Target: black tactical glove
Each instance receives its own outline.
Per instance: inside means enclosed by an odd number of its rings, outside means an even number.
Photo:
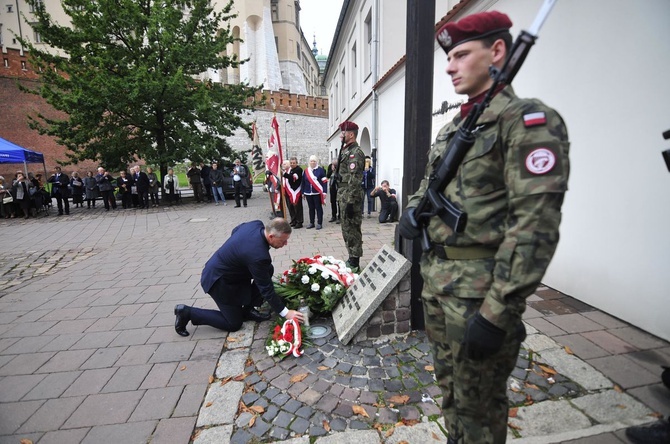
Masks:
[[[421,231],[415,219],[414,214],[415,208],[412,207],[405,210],[399,221],[399,229],[401,236],[405,239],[413,240],[419,238],[421,235]]]
[[[345,213],[346,217],[350,219],[354,217],[354,206],[352,203],[348,203],[345,209]]]
[[[467,320],[463,344],[465,356],[476,361],[480,361],[490,357],[499,351],[502,347],[506,335],[505,331],[499,328],[487,320],[479,312]]]

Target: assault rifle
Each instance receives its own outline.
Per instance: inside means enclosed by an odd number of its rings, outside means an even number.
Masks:
[[[467,222],[467,214],[458,208],[442,194],[445,189],[455,176],[468,150],[474,145],[476,122],[489,105],[497,88],[502,84],[510,84],[520,68],[534,43],[541,27],[555,4],[556,0],[545,0],[529,31],[521,31],[514,43],[508,57],[500,70],[492,66],[488,69],[494,82],[481,102],[475,105],[448,145],[445,157],[430,175],[428,188],[414,212],[414,216],[417,227],[422,228],[422,248],[424,252],[430,251],[431,247],[427,229],[430,218],[437,216],[456,233],[463,233]]]

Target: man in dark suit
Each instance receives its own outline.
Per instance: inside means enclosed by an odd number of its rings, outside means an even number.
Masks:
[[[269,252],[270,247],[277,249],[284,247],[287,243],[291,233],[291,227],[285,219],[275,218],[266,227],[258,220],[244,223],[233,229],[230,237],[207,262],[201,276],[201,285],[204,291],[210,295],[218,307],[218,310],[203,309],[182,304],[175,306],[175,331],[182,336],[189,336],[186,326],[189,321],[194,325],[207,325],[230,332],[238,331],[245,320],[263,321],[270,319],[271,314],[262,314],[256,309],[265,299],[274,311],[287,319],[303,320],[302,314],[297,311],[288,309],[282,299],[275,291],[272,279],[274,270]]]
[[[68,190],[69,178],[66,174],[62,173],[61,168],[57,166],[54,169],[54,174],[47,181],[52,184],[51,193],[52,197],[56,198],[59,216],[64,214],[69,215],[69,202],[68,200],[69,194]]]
[[[149,208],[149,198],[148,193],[150,185],[150,182],[147,174],[141,170],[140,166],[136,165],[134,168],[134,183],[136,187],[139,201],[139,208]]]

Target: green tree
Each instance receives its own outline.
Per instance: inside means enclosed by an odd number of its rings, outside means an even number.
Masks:
[[[245,84],[228,85],[198,81],[198,75],[210,69],[218,70],[239,66],[243,61],[225,54],[227,45],[235,41],[227,22],[236,15],[231,14],[232,0],[219,12],[214,11],[210,0],[62,0],[61,5],[71,21],[71,25],[55,23],[41,1],[31,0],[37,22],[33,25],[42,40],[57,51],[39,48],[26,41],[21,42],[30,49],[31,61],[41,73],[41,88],[26,91],[41,95],[50,105],[68,115],[62,119],[52,119],[40,114],[30,117],[30,126],[41,133],[54,136],[59,143],[67,147],[71,162],[92,159],[109,166],[131,163],[138,158],[160,167],[161,177],[166,173],[167,166],[188,159],[197,160],[230,155],[230,148],[224,139],[240,126],[250,132],[250,128],[241,117],[255,105],[253,98],[258,89]]]

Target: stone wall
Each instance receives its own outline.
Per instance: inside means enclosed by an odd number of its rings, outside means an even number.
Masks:
[[[403,335],[411,332],[411,311],[410,304],[411,292],[410,294],[411,273],[408,272],[374,312],[368,321],[352,339],[353,344],[369,340],[375,340],[384,339],[384,336]]]

